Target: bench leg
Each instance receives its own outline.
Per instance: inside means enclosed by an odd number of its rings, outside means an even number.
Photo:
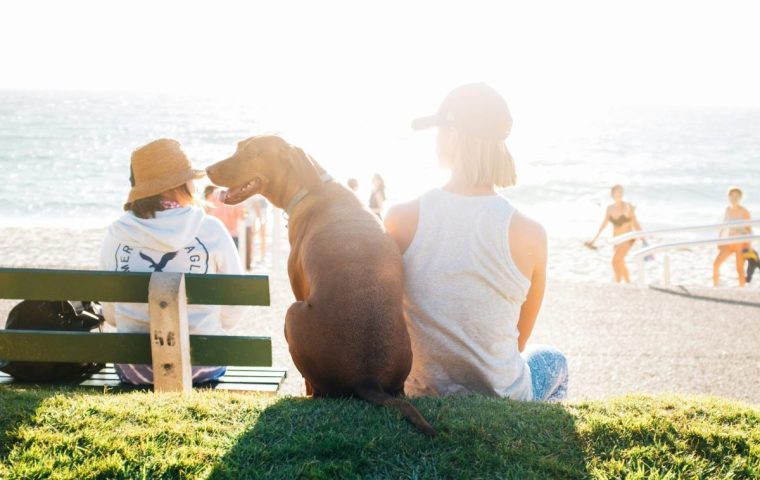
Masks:
[[[192,389],[192,379],[187,312],[187,302],[184,275],[180,273],[156,272],[151,275],[149,286],[149,305],[151,348],[155,392],[177,392],[190,393]]]

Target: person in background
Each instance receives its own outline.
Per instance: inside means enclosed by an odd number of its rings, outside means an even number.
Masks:
[[[355,193],[358,192],[359,188],[359,184],[357,179],[352,177],[347,180],[347,185],[349,189]]]
[[[750,283],[756,270],[760,269],[760,256],[757,251],[751,248],[752,247],[748,247],[743,250],[744,258],[747,263],[747,268],[745,277],[746,283]]]
[[[413,364],[404,389],[410,396],[441,396],[470,393],[506,397],[518,400],[560,400],[566,397],[568,374],[566,357],[555,348],[528,344],[544,295],[547,257],[547,239],[543,227],[517,210],[506,198],[496,193],[496,188],[514,185],[516,177],[513,160],[505,144],[513,122],[507,104],[498,92],[482,83],[460,86],[448,95],[435,115],[414,121],[415,129],[438,127],[438,155],[441,166],[451,170],[450,180],[443,187],[429,191],[414,201],[391,207],[385,219],[385,227],[400,247],[405,268],[407,324],[412,344]]]
[[[613,224],[613,237],[625,234],[635,230],[642,230],[635,214],[635,208],[629,203],[623,201],[624,189],[622,185],[614,185],[611,189],[611,193],[614,203],[607,206],[604,218],[598,232],[592,240],[584,243],[589,248],[596,249],[595,244],[596,241],[609,223]],[[621,281],[630,282],[629,273],[625,262],[625,258],[636,240],[630,240],[623,243],[615,245],[612,261],[615,282],[620,283]]]
[[[373,175],[372,182],[372,190],[369,201],[369,207],[372,212],[382,219],[383,207],[386,199],[384,179],[377,173]]]
[[[718,246],[718,253],[713,264],[713,285],[717,288],[719,282],[720,274],[720,265],[732,254],[736,255],[735,256],[739,287],[743,287],[746,283],[746,279],[744,269],[744,250],[751,251],[751,247],[749,241],[740,243]],[[750,214],[748,210],[740,204],[743,197],[743,191],[738,187],[731,187],[728,192],[729,205],[726,208],[724,214],[724,222],[743,220],[750,220]],[[727,229],[721,230],[721,237],[745,235],[750,235],[752,231],[751,225],[734,227]]]
[[[206,172],[194,169],[176,140],[160,139],[139,148],[132,153],[131,160],[130,191],[124,209],[127,213],[110,225],[103,240],[99,265],[102,270],[128,272],[172,272],[202,274],[241,274],[242,270],[237,251],[224,226],[218,219],[208,216],[197,206],[192,194],[195,190],[193,180],[201,178]],[[229,307],[190,305],[188,309],[189,334],[218,335],[231,328],[238,322],[241,311],[239,307]],[[149,331],[149,313],[147,304],[129,303],[103,303],[103,311],[107,322],[126,333]],[[129,364],[116,364],[116,371],[122,381],[131,384],[151,384],[154,378],[151,365]],[[225,373],[225,366],[192,366],[192,378],[195,383],[214,380]]]
[[[268,201],[261,194],[256,194],[245,201],[246,217],[246,237],[247,241],[246,256],[246,269],[250,270],[255,256],[255,238],[258,236],[260,248],[260,261],[264,262],[266,254],[266,236],[268,212]]]
[[[240,221],[244,218],[245,212],[245,208],[243,204],[239,204],[232,206],[224,204],[220,198],[219,189],[212,185],[205,187],[204,194],[206,205],[205,209],[207,214],[211,215],[220,219],[225,226],[233,241],[236,247],[239,243],[238,226]]]
[[[206,202],[205,209],[207,213],[211,206],[211,201],[215,192],[215,191],[219,188],[214,185],[207,185],[204,189],[204,199]]]

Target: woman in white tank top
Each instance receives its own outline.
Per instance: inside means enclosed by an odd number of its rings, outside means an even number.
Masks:
[[[435,115],[414,121],[413,128],[438,127],[438,154],[441,164],[452,171],[451,179],[443,188],[430,191],[414,201],[393,207],[386,216],[385,225],[403,252],[407,290],[405,308],[414,357],[412,369],[405,385],[407,395],[420,396],[477,393],[523,400],[562,400],[566,395],[568,377],[566,357],[552,347],[526,345],[543,299],[546,265],[546,236],[542,227],[516,210],[495,188],[515,184],[514,164],[504,142],[513,124],[506,103],[496,91],[483,84],[469,84],[457,88],[448,95]]]

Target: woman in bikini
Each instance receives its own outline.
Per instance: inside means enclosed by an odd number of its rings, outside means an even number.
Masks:
[[[612,223],[613,227],[613,238],[641,228],[636,217],[633,206],[629,203],[623,201],[624,190],[622,185],[614,185],[611,189],[611,193],[614,203],[608,206],[606,210],[604,219],[595,237],[585,245],[591,248],[596,248],[594,244],[600,235],[606,227],[608,223]],[[612,264],[615,280],[618,284],[622,281],[629,283],[629,272],[625,263],[625,257],[633,245],[634,239],[614,246],[614,254],[612,260]]]
[[[721,265],[731,254],[735,254],[736,264],[736,268],[740,287],[744,286],[746,282],[745,274],[743,269],[744,261],[743,250],[751,247],[748,242],[718,246],[719,252],[714,261],[713,268],[713,284],[716,288],[719,282],[720,270]],[[728,196],[730,204],[725,208],[724,219],[725,222],[731,221],[746,220],[750,220],[750,215],[747,209],[740,205],[743,195],[742,190],[738,187],[731,187],[728,192]],[[752,233],[751,226],[739,226],[721,231],[721,237],[730,236],[748,235]]]

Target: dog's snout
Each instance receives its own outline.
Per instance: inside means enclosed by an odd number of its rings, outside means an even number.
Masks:
[[[225,174],[226,169],[224,167],[224,160],[215,163],[211,165],[206,168],[206,173],[209,179],[213,184],[227,187],[231,186],[229,183],[231,179],[230,179],[228,174]]]
[[[211,182],[216,183],[216,179],[217,173],[215,166],[216,165],[213,165],[206,168],[206,173]]]

